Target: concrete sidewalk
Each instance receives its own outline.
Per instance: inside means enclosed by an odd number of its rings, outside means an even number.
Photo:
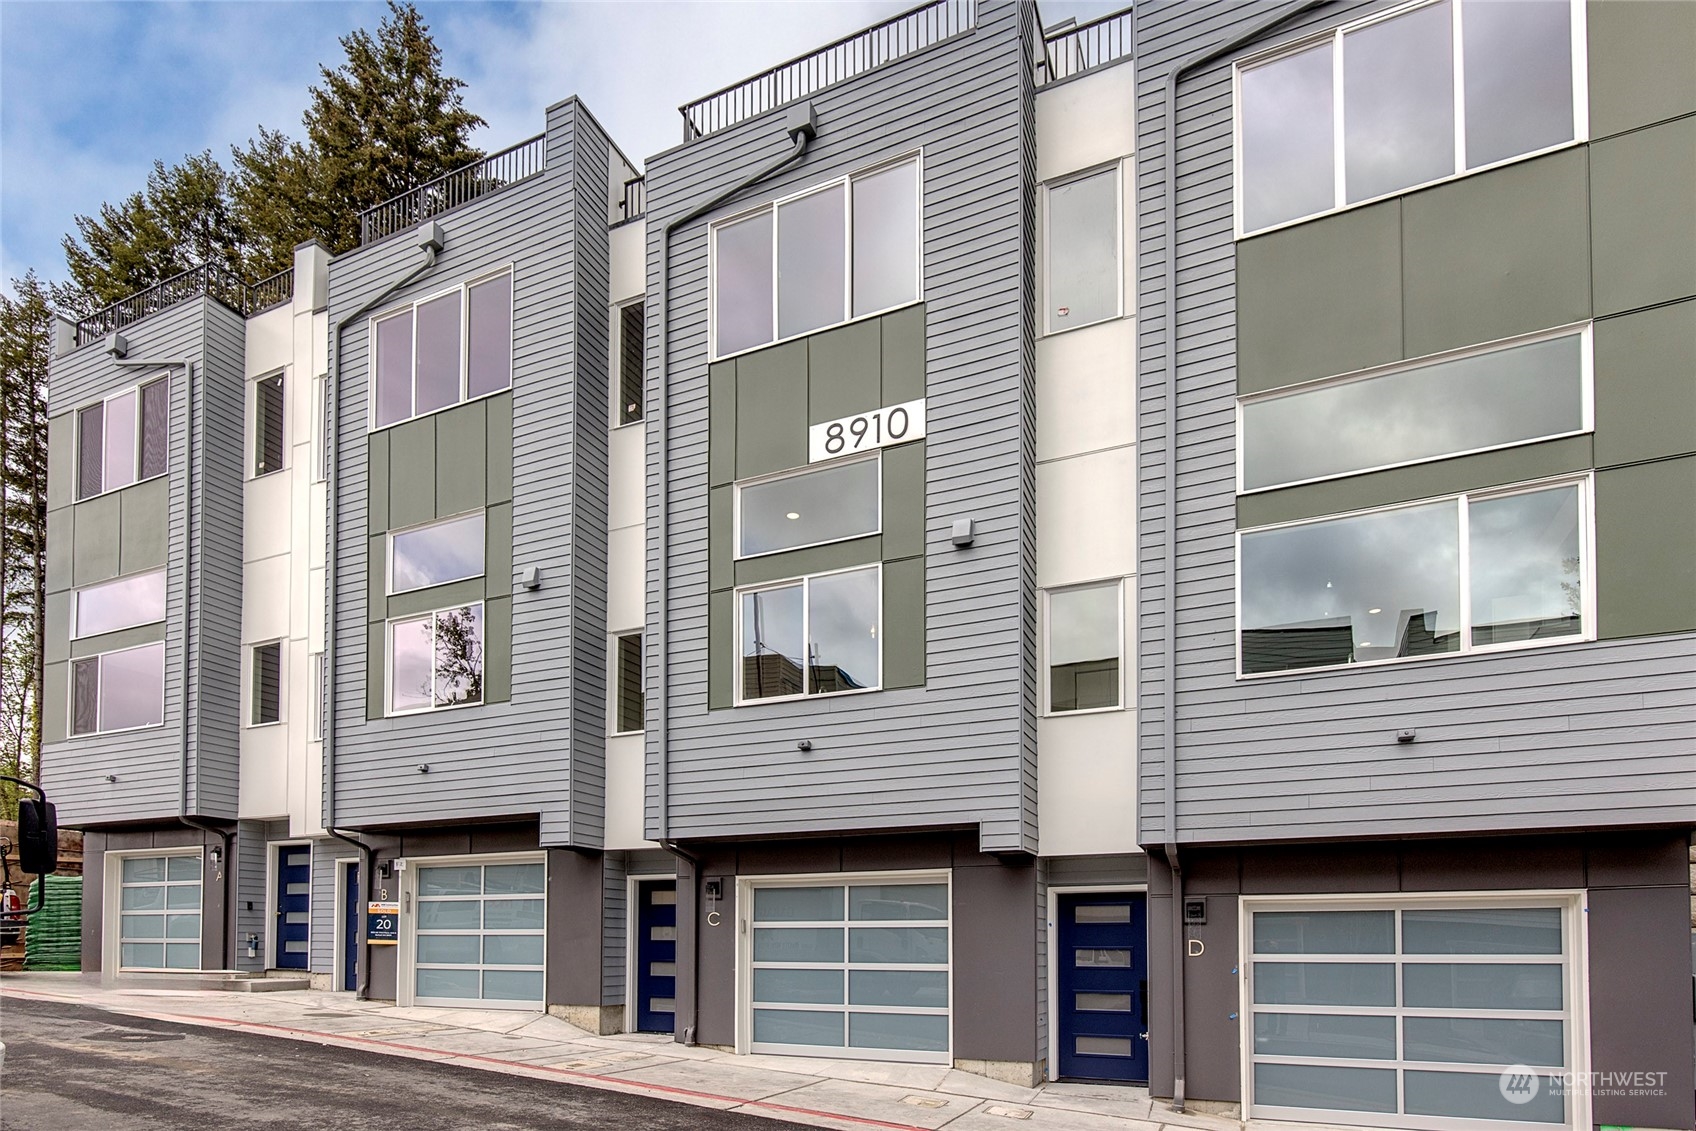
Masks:
[[[1013,1131],[1158,1131],[1163,1128],[1241,1131],[1237,1120],[1167,1111],[1141,1088],[1061,1084],[1025,1089],[939,1066],[764,1056],[735,1056],[715,1049],[685,1047],[664,1036],[641,1034],[596,1036],[551,1016],[526,1013],[396,1006],[355,1000],[352,994],[303,991],[244,994],[170,987],[101,985],[98,975],[39,973],[0,976],[0,1040],[4,1040],[3,999],[14,996],[71,1002],[136,1016],[218,1027],[600,1088],[640,1093],[844,1131],[880,1128],[886,1131]]]

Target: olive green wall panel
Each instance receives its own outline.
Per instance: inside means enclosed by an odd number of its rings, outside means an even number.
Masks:
[[[484,610],[484,702],[505,702],[511,699],[512,627],[512,601],[509,596],[486,601]]]
[[[883,688],[922,687],[925,679],[925,582],[923,557],[913,557],[885,563],[883,570]]]
[[[1598,316],[1696,296],[1696,117],[1690,117],[1595,143],[1590,148],[1595,310]],[[1695,53],[1686,60],[1686,70],[1696,71]]]
[[[45,560],[46,584],[49,592],[73,587],[73,552],[75,507],[66,507],[56,510],[49,510],[47,517]]]
[[[42,722],[42,741],[44,745],[64,741],[68,736],[68,696],[69,662],[58,662],[45,665]]]
[[[807,464],[807,341],[800,340],[746,355],[737,360],[736,478],[745,479]]]
[[[883,405],[893,405],[924,398],[926,393],[925,307],[917,304],[879,318],[881,333]]]
[[[111,578],[118,574],[120,547],[120,501],[117,493],[110,493],[76,504],[74,508],[73,561],[73,585],[81,586]]]
[[[1696,452],[1696,299],[1596,321],[1594,332],[1595,360],[1595,452],[1598,467]]]
[[[1591,138],[1598,138],[1696,111],[1696,5],[1684,0],[1603,0],[1587,4]]]
[[[77,658],[154,643],[162,642],[165,638],[165,624],[161,622],[126,629],[71,641],[70,646],[71,657]]]
[[[1591,436],[1578,436],[1238,497],[1238,528],[1248,528],[1518,483],[1590,469],[1594,465]]]
[[[1597,604],[1599,635],[1605,639],[1696,630],[1696,504],[1696,456],[1597,472],[1596,483]]]
[[[730,708],[734,700],[733,681],[736,662],[734,632],[734,596],[729,590],[708,593],[708,709]]]
[[[120,513],[119,530],[119,569],[122,575],[163,568],[167,563],[169,535],[169,478],[162,477],[118,491]]]
[[[435,517],[442,518],[482,508],[486,500],[487,459],[486,455],[487,419],[484,401],[473,402],[435,414]]]
[[[388,615],[387,594],[387,573],[388,535],[384,533],[368,535],[366,594],[367,598],[368,620],[382,620]]]
[[[513,556],[512,502],[504,502],[489,506],[485,513],[485,593],[491,598],[511,596],[514,576]],[[549,581],[544,577],[544,585]]]
[[[1410,357],[1471,345],[1589,318],[1591,312],[1586,150],[1578,148],[1485,172],[1410,194],[1402,200],[1403,246],[1404,349]]]
[[[736,461],[737,363],[733,360],[713,364],[709,370],[709,484],[716,487],[733,482],[736,477]]]
[[[734,497],[734,486],[716,486],[709,489],[708,503],[709,573],[709,589],[715,590],[728,588],[735,584]]]
[[[508,392],[487,398],[482,402],[486,407],[487,429],[487,466],[486,501],[491,504],[512,501],[512,469],[513,417],[512,394]]]
[[[763,556],[735,562],[735,586],[754,585],[875,563],[881,560],[881,539],[878,535]]]
[[[484,578],[474,578],[387,597],[387,615],[390,620],[416,615],[435,610],[454,608],[475,603],[486,598]]]
[[[1240,242],[1237,246],[1237,373],[1240,395],[1397,361],[1403,357],[1401,203],[1393,200],[1327,217]]]
[[[924,550],[925,492],[925,441],[885,448],[882,453],[882,528],[884,557],[892,559],[922,554]]]
[[[75,469],[76,417],[74,412],[50,418],[48,429],[48,464],[47,505],[50,510],[74,503],[76,480]]]
[[[389,428],[390,463],[389,500],[389,521],[391,529],[398,529],[430,521],[436,516],[435,421],[426,417]]]
[[[389,530],[390,432],[386,430],[370,434],[368,441],[368,465],[367,518],[368,534]]]
[[[367,719],[379,719],[385,716],[386,652],[386,626],[384,622],[371,622],[367,630],[367,669],[366,674],[367,708]]]
[[[74,593],[70,590],[57,591],[46,594],[46,622],[43,635],[45,661],[50,662],[66,659],[70,654],[70,633],[74,631],[73,615],[74,607]]]
[[[813,335],[807,341],[809,353],[808,374],[809,397],[808,424],[815,424],[873,410],[882,404],[881,355],[881,332],[877,320],[868,320]]]

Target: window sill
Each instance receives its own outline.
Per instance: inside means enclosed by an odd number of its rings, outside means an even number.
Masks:
[[[268,479],[287,471],[290,467],[284,466],[271,470],[254,473],[248,477],[248,482],[252,482],[264,479]]]
[[[1047,719],[1061,719],[1082,716],[1088,716],[1119,713],[1125,713],[1128,709],[1124,704],[1119,705],[1064,711],[1047,710],[1040,717]]]
[[[621,430],[635,427],[646,423],[645,418],[639,418],[632,421],[621,423],[613,422],[610,426],[610,430],[615,432]]]
[[[74,733],[67,735],[67,741],[104,737],[119,734],[124,734],[153,729],[162,729],[166,724],[162,720],[161,722],[130,727],[79,733]]]
[[[615,738],[621,738],[642,737],[646,734],[645,730],[617,731],[611,731],[607,733],[606,737],[610,739]]]
[[[1089,322],[1057,328],[1046,329],[1039,336],[1040,340],[1058,337],[1080,330],[1103,325],[1118,321],[1134,318],[1134,312],[1122,311],[1116,314]]]
[[[1296,677],[1318,674],[1447,660],[1451,661],[1483,656],[1490,656],[1592,643],[1597,641],[1593,629],[1587,629],[1585,633],[1556,639],[1525,641],[1471,647],[1460,651],[1437,653],[1420,656],[1394,657],[1350,663],[1288,669],[1271,672],[1246,673],[1238,670],[1234,679],[1240,682]]]
[[[477,708],[485,706],[484,700],[474,703],[465,703],[419,708],[401,711],[385,711],[384,719],[413,718]]]
[[[739,708],[782,703],[792,703],[810,701],[830,700],[865,695],[883,690],[881,686],[827,693],[819,693],[764,697],[752,699],[739,699],[733,703],[733,708]]]
[[[263,730],[285,726],[286,720],[279,719],[277,720],[262,722],[252,722],[244,724],[244,730]]]

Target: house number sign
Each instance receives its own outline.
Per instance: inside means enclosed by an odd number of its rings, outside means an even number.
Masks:
[[[915,400],[813,425],[809,429],[809,462],[814,463],[917,440],[925,436],[925,399]]]

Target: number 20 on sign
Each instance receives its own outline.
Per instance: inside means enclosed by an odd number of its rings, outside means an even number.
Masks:
[[[922,439],[925,434],[925,399],[919,399],[813,425],[809,429],[809,462],[814,463]]]

